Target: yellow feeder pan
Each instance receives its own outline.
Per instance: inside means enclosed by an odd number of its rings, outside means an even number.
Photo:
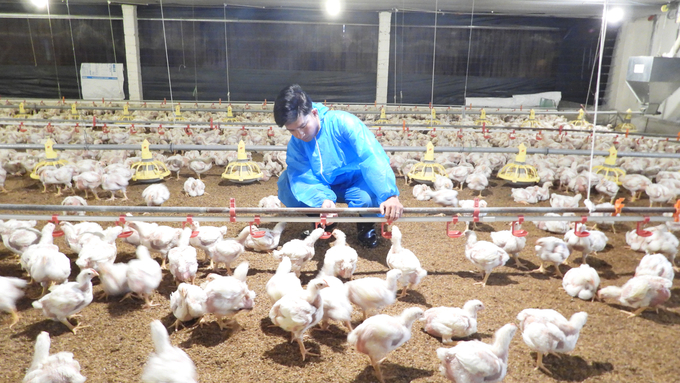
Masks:
[[[32,172],[29,176],[33,179],[40,179],[38,170],[46,166],[53,166],[59,168],[67,164],[67,160],[59,160],[57,153],[53,149],[54,142],[50,139],[48,139],[45,144],[45,160],[40,162],[35,165]]]
[[[518,148],[519,151],[514,161],[507,164],[499,171],[497,176],[502,179],[509,181],[515,184],[525,184],[536,183],[540,181],[540,178],[537,173],[536,168],[531,165],[527,165],[525,162],[526,158],[526,147],[524,144],[520,144]]]
[[[532,108],[530,111],[529,118],[520,125],[520,127],[530,127],[534,128],[538,127],[538,123],[535,117],[535,112]]]
[[[254,162],[248,160],[245,149],[245,144],[243,140],[241,140],[238,145],[237,161],[228,164],[221,177],[235,183],[246,184],[252,183],[262,178],[263,176],[259,166]]]
[[[22,101],[19,105],[19,113],[16,114],[12,117],[17,118],[28,118],[32,116],[30,115],[26,112],[25,107],[23,102]]]
[[[583,108],[582,107],[579,111],[578,115],[576,120],[569,121],[570,124],[574,126],[585,126],[583,127],[590,125],[586,119],[585,118],[585,112]]]
[[[436,112],[435,108],[431,108],[431,119],[429,120],[430,124],[429,128],[433,128],[434,125],[440,125],[441,123],[436,117]]]
[[[637,131],[637,127],[633,124],[631,123],[632,115],[632,110],[628,109],[624,118],[623,123],[620,124],[616,126],[615,130],[623,132],[627,131],[630,132],[635,132]]]
[[[131,168],[134,172],[132,179],[132,181],[143,183],[153,183],[162,181],[166,177],[170,175],[170,172],[162,161],[154,160],[149,149],[150,143],[145,139],[142,143],[141,147],[142,151],[142,161],[132,164]]]
[[[487,123],[488,123],[488,121],[486,117],[486,114],[485,109],[482,108],[480,112],[480,116],[475,122],[476,125],[481,125]]]
[[[626,175],[626,171],[616,166],[617,152],[616,148],[613,145],[609,150],[609,156],[605,160],[604,165],[593,166],[593,170],[595,174],[602,175],[606,179],[610,181],[614,182],[618,185],[622,185],[621,184],[620,178]]]
[[[433,184],[437,175],[444,176],[446,177],[446,170],[442,165],[434,162],[434,145],[430,142],[427,143],[424,161],[414,164],[407,176],[409,181],[414,181],[418,183]]]
[[[388,120],[386,118],[386,114],[384,106],[382,107],[381,108],[380,115],[379,119],[375,121],[375,124],[384,124],[388,123]]]
[[[133,120],[133,116],[130,113],[128,104],[125,104],[123,107],[123,114],[120,118],[119,121],[131,121]]]
[[[223,122],[236,122],[237,120],[238,119],[234,117],[231,105],[228,105],[227,110],[227,117],[223,119]]]

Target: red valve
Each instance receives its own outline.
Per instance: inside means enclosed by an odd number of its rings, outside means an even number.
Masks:
[[[513,131],[509,134],[509,139],[514,139],[512,140],[516,139],[516,135],[515,130],[511,130]]]
[[[232,198],[234,197],[230,198],[230,209],[229,211],[230,215],[230,222],[236,222],[235,200],[235,198]]]
[[[378,127],[378,128],[376,132],[376,136],[379,137],[383,136],[383,133],[381,131],[381,127]]]
[[[541,140],[543,139],[542,135],[542,131],[538,130],[540,131],[536,134],[536,140]]]
[[[241,130],[240,128],[241,132],[241,136],[247,136],[248,133],[247,132],[245,128],[245,126],[242,126]]]
[[[60,229],[61,230],[54,230],[52,234],[53,237],[57,237],[64,236],[64,231]],[[52,215],[52,218],[50,222],[54,223],[56,228],[59,224],[58,216],[55,214],[56,215]]]
[[[582,220],[580,224],[580,230],[574,229],[574,234],[579,237],[587,237],[591,234],[583,228],[585,228],[585,223],[587,222],[587,218],[586,216],[582,216]],[[576,226],[578,227],[579,224],[577,222]]]
[[[463,137],[462,127],[461,129],[460,127],[458,134],[457,132],[457,137],[460,139],[464,138]]]
[[[131,236],[134,232],[135,231],[130,230],[129,231],[125,231],[121,232],[118,236],[120,238],[126,238]],[[115,222],[120,225],[124,227],[126,223],[125,215],[120,215],[118,220]]]
[[[433,137],[433,138],[437,136],[436,133],[436,128],[433,127],[430,133],[430,136]]]
[[[479,198],[475,198],[474,201],[473,221],[474,222],[479,222]]]
[[[253,227],[255,226],[256,227],[260,225],[260,219],[259,215],[255,215],[254,217],[254,221],[249,223],[250,231],[250,235],[254,238],[259,238],[263,237],[266,233],[267,232],[259,230],[257,231],[253,231]]]
[[[134,124],[132,124],[129,129],[129,132],[134,135],[135,134],[137,133],[136,128],[135,130]]]
[[[191,215],[187,215],[187,218],[185,222],[184,221],[182,225],[183,229],[187,224],[191,226],[193,229],[194,225],[193,219]],[[198,236],[199,235],[199,231],[195,230],[192,230],[192,232],[190,238],[194,238]]]
[[[454,216],[451,222],[447,222],[446,227],[446,232],[448,237],[453,238],[458,238],[462,236],[464,233],[458,230],[451,230],[450,227],[451,224],[456,225],[458,222],[458,217]]]
[[[190,125],[187,125],[184,129],[186,134],[189,136],[191,136],[193,133],[190,127]]]
[[[385,229],[385,225],[391,225],[391,222],[382,222],[381,225],[381,234],[383,238],[390,239],[392,238],[392,232],[390,231],[386,231]]]
[[[321,227],[324,229],[324,233],[320,236],[320,239],[327,239],[331,237],[332,233],[325,231],[326,227],[327,227],[326,214],[321,214],[320,217],[320,222],[315,223],[315,228],[317,228]]]
[[[273,131],[273,127],[270,126],[268,130],[267,135],[269,137],[273,137],[275,135]]]
[[[520,215],[519,217],[518,215],[518,221],[513,222],[512,225],[512,229],[511,231],[513,236],[518,237],[523,237],[529,234],[528,233],[527,231],[523,229],[516,229],[515,225],[516,223],[520,225],[524,222],[524,217]]]
[[[641,224],[645,224],[649,222],[651,218],[647,217],[644,217],[643,221],[641,221],[637,222],[636,233],[639,236],[644,237],[648,237],[652,235],[653,234],[651,231],[645,230],[641,228]]]

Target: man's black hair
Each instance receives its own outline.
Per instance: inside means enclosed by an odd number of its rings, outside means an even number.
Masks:
[[[286,87],[279,92],[274,105],[274,116],[276,124],[280,127],[297,120],[300,115],[304,116],[310,114],[312,110],[312,100],[302,89],[297,83]]]

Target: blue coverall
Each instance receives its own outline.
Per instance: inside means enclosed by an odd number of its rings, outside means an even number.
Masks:
[[[399,195],[394,173],[390,166],[388,157],[380,144],[362,121],[352,114],[342,111],[332,111],[321,103],[314,103],[313,107],[319,111],[320,128],[315,138],[308,143],[291,136],[287,149],[287,170],[283,172],[278,181],[278,198],[288,207],[321,207],[324,200],[347,203],[349,207],[377,207],[390,197]]]

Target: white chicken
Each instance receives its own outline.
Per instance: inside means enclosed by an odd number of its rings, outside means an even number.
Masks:
[[[475,204],[477,208],[487,208],[488,204],[485,200],[481,200],[477,198],[473,200],[459,200],[458,203],[459,207],[465,209],[475,209]],[[473,216],[473,214],[467,213],[463,213],[462,216]],[[479,218],[484,217],[487,213],[479,213]],[[473,228],[476,228],[476,222],[473,221]]]
[[[358,254],[356,250],[346,244],[346,234],[338,229],[334,229],[331,235],[337,239],[326,252],[322,269],[323,274],[347,279],[351,279],[356,268],[358,260]]]
[[[402,234],[400,230],[397,226],[393,226],[391,239],[392,245],[387,255],[386,260],[387,265],[392,269],[398,269],[402,271],[402,275],[399,279],[398,283],[402,290],[399,297],[406,297],[408,289],[418,285],[427,274],[427,271],[422,268],[419,260],[415,254],[402,246]]]
[[[655,254],[648,254],[643,257],[635,271],[635,277],[646,275],[662,277],[672,282],[675,274],[673,266],[666,257],[665,255],[657,253]]]
[[[65,165],[58,168],[54,166],[45,166],[38,169],[39,178],[44,188],[42,192],[46,193],[48,185],[56,185],[57,189],[55,196],[61,196],[61,185],[64,185],[66,190],[72,187],[72,178],[76,168],[70,165]]]
[[[473,190],[479,191],[479,196],[481,199],[483,190],[488,186],[488,179],[484,174],[480,173],[472,173],[467,176],[465,181],[467,185],[467,187]]]
[[[193,285],[198,268],[197,256],[197,252],[195,248],[189,244],[193,229],[189,227],[184,227],[177,246],[169,250],[168,255],[168,268],[172,275],[178,283],[185,282],[189,282]]]
[[[175,155],[167,157],[164,162],[169,171],[176,173],[176,179],[179,180],[179,173],[181,168],[188,165],[188,158],[178,154],[179,155]]]
[[[310,328],[320,322],[323,317],[323,300],[319,294],[320,290],[329,286],[323,279],[314,279],[309,282],[306,290],[296,293],[286,294],[273,305],[269,313],[269,317],[274,324],[286,331],[291,332],[292,340],[296,340],[299,346],[303,362],[307,355],[319,356],[310,352],[305,347],[303,341],[304,333]]]
[[[250,226],[244,227],[236,238],[224,239],[218,240],[215,244],[210,247],[209,253],[211,257],[211,263],[208,269],[214,269],[214,267],[219,267],[220,264],[224,264],[228,274],[232,275],[231,263],[237,259],[245,250],[244,243],[250,233]]]
[[[535,249],[537,257],[541,260],[541,264],[537,272],[544,273],[545,271],[544,263],[552,264],[555,266],[556,272],[561,278],[563,275],[559,268],[559,264],[565,264],[570,254],[570,251],[566,243],[561,239],[553,237],[545,237],[537,240],[536,242]]]
[[[449,344],[453,342],[451,338],[465,338],[477,332],[477,315],[479,311],[484,310],[484,306],[482,302],[478,300],[469,300],[464,304],[463,308],[445,307],[436,307],[426,310],[421,321],[425,321],[424,330],[429,334],[436,337],[441,337],[444,344]]]
[[[144,189],[142,193],[142,197],[148,206],[160,206],[170,198],[170,193],[168,188],[163,184],[152,184]]]
[[[99,271],[102,264],[114,264],[117,254],[117,247],[114,241],[124,228],[120,226],[115,226],[106,229],[103,233],[87,233],[82,235],[78,244],[80,249],[76,263],[81,269],[88,268],[92,268]]]
[[[481,269],[483,280],[474,284],[480,284],[484,287],[492,270],[497,267],[502,266],[509,260],[509,256],[506,251],[491,242],[485,241],[478,241],[476,233],[470,230],[466,230],[464,234],[465,234],[467,238],[465,250],[465,255],[468,260],[474,264],[477,268]]]
[[[9,277],[4,277],[0,276],[0,312],[9,312],[11,316],[9,328],[11,329],[18,321],[19,317],[16,307],[16,301],[25,295],[23,290],[28,283],[24,280],[19,278]]]
[[[394,269],[387,272],[385,280],[374,277],[370,277],[352,280],[346,283],[349,300],[362,309],[364,320],[378,311],[387,306],[393,304],[396,300],[396,292],[398,288],[398,281],[402,274],[402,270]]]
[[[323,228],[319,227],[312,231],[304,240],[294,239],[284,244],[280,250],[273,250],[273,256],[279,261],[284,256],[291,258],[292,270],[299,278],[301,270],[305,263],[312,259],[315,253],[314,245],[324,232]]]
[[[35,244],[28,246],[23,252],[20,257],[20,261],[21,267],[29,273],[34,259],[36,259],[46,252],[59,252],[59,247],[53,244],[53,233],[55,229],[55,224],[51,222],[47,222],[41,230],[40,240]]]
[[[126,221],[126,228],[131,228],[136,230],[139,234],[141,245],[145,246],[148,250],[152,250],[158,252],[162,255],[162,261],[161,268],[165,268],[167,254],[170,249],[177,246],[182,230],[182,229],[163,225],[159,225],[155,223],[138,221]]]
[[[24,253],[26,249],[32,245],[38,244],[42,236],[41,232],[31,227],[18,227],[14,229],[6,228],[2,229],[2,239],[5,247],[14,253],[20,256]]]
[[[569,221],[532,221],[538,229],[547,231],[552,233],[563,234],[569,231]],[[544,216],[559,217],[562,216],[557,213],[545,213]]]
[[[595,189],[603,195],[598,202],[602,202],[605,196],[610,197],[610,203],[613,204],[616,196],[620,188],[616,182],[607,179],[603,177],[599,180],[599,183],[595,185]]]
[[[103,289],[101,296],[106,299],[110,296],[117,296],[129,293],[130,289],[127,282],[128,263],[103,263],[99,265],[99,277]]]
[[[196,236],[190,239],[190,244],[195,247],[202,249],[205,254],[205,259],[212,259],[211,252],[213,247],[218,241],[222,240],[227,233],[227,226],[215,227],[217,226],[201,226],[199,222],[194,220],[192,224],[193,230],[199,233]]]
[[[675,190],[665,185],[661,184],[650,184],[644,189],[646,193],[649,197],[650,203],[651,208],[655,202],[662,204],[672,202],[676,197]]]
[[[453,183],[451,179],[447,177],[439,175],[435,175],[435,180],[433,184],[434,190],[437,191],[448,189],[449,190],[453,189]]]
[[[50,287],[54,284],[61,284],[67,280],[71,272],[70,259],[64,254],[51,248],[45,248],[43,247],[35,252],[29,264],[29,273],[34,281],[41,284],[42,290],[40,297],[44,296]]]
[[[197,176],[200,181],[201,179],[201,174],[205,173],[211,169],[213,164],[213,158],[206,158],[200,157],[202,158],[197,158],[193,159],[189,162],[188,166]]]
[[[573,314],[569,320],[568,320],[555,310],[533,309],[525,309],[518,314],[517,319],[520,323],[519,326],[522,332],[522,337],[526,345],[537,353],[536,369],[540,369],[552,376],[552,373],[543,365],[543,355],[550,353],[564,353],[572,351],[575,347],[581,331],[587,320],[588,314],[585,312],[580,312]]]
[[[68,318],[78,313],[92,302],[93,299],[91,279],[99,274],[94,269],[85,269],[80,272],[75,282],[68,282],[53,287],[50,293],[46,295],[39,300],[32,303],[33,307],[37,309],[42,309],[43,315],[55,321],[59,321],[68,327],[75,334],[82,324],[80,322],[74,327],[70,322]]]
[[[645,275],[636,276],[627,281],[622,287],[612,286],[605,287],[599,290],[597,295],[600,300],[608,298],[617,299],[622,305],[633,308],[638,308],[634,312],[629,313],[629,317],[634,317],[639,315],[648,308],[655,308],[662,304],[670,298],[671,292],[672,282],[665,278]]]
[[[279,243],[280,237],[282,232],[285,228],[287,222],[279,222],[272,230],[261,228],[251,225],[251,231],[256,232],[263,231],[265,234],[260,237],[254,237],[250,234],[245,241],[245,247],[257,251],[269,251],[277,248]]]
[[[170,304],[172,312],[176,319],[174,323],[175,331],[177,331],[179,325],[184,322],[203,317],[207,311],[206,303],[207,299],[207,294],[201,287],[185,283],[180,283],[175,292],[171,293],[170,298]]]
[[[320,324],[321,329],[325,330],[328,329],[329,323],[332,320],[344,323],[347,328],[352,331],[351,319],[353,307],[348,297],[347,288],[340,279],[332,276],[322,274],[316,278],[322,277],[329,287],[321,289],[320,293],[324,306],[323,318]]]
[[[596,270],[590,266],[584,263],[577,268],[573,268],[565,273],[562,283],[563,288],[570,296],[579,298],[583,300],[592,300],[595,296],[600,283],[600,278]]]
[[[533,204],[538,203],[538,195],[536,191],[533,187],[526,188],[511,188],[511,196],[515,202],[528,205],[529,204]]]
[[[75,184],[76,188],[85,192],[85,198],[88,198],[88,191],[91,191],[95,197],[96,201],[100,199],[98,196],[96,189],[102,185],[102,180],[103,176],[101,171],[87,171],[76,175],[74,175],[72,179]]]
[[[194,197],[201,196],[208,193],[205,192],[205,184],[202,180],[198,179],[194,179],[193,177],[189,177],[185,182],[183,188],[183,189],[187,196]]]
[[[389,353],[398,348],[411,339],[411,328],[414,321],[422,317],[424,311],[417,307],[406,308],[399,316],[391,316],[382,314],[374,316],[368,319],[351,331],[347,338],[348,343],[359,352],[367,355],[379,381],[384,383],[384,379],[382,373],[380,365],[386,358]]]
[[[458,195],[458,191],[450,189],[440,189],[442,190],[430,191],[426,191],[425,195],[434,202],[442,206],[449,207],[458,207],[458,201],[457,197]]]
[[[78,196],[66,196],[60,205],[65,206],[71,206],[73,207],[88,206],[87,202],[82,197]],[[64,211],[63,214],[66,215],[77,215],[84,216],[86,212],[84,211]]]
[[[66,221],[60,222],[60,226],[64,233],[64,236],[69,246],[74,253],[79,253],[82,247],[81,240],[85,233],[101,233],[103,237],[104,232],[103,228],[98,223],[92,222],[81,222],[76,224]]]
[[[163,324],[158,320],[154,320],[151,324],[151,336],[154,346],[154,352],[150,354],[147,362],[142,373],[141,380],[145,383],[193,383],[197,382],[196,368],[193,362],[185,352],[171,344],[167,331]]]
[[[151,296],[153,292],[159,286],[162,279],[162,271],[160,266],[155,260],[151,258],[149,251],[145,246],[141,245],[136,248],[137,259],[133,259],[128,262],[128,269],[126,275],[130,292],[122,299],[126,299],[134,294],[145,301],[144,308],[152,307],[157,305],[152,302]]]
[[[430,199],[429,195],[428,193],[432,191],[428,185],[424,184],[417,184],[419,185],[415,185],[412,191],[413,196],[419,201],[425,201]]]
[[[102,175],[102,182],[101,186],[104,191],[110,191],[111,197],[109,201],[115,200],[115,191],[121,191],[123,195],[122,200],[128,200],[126,189],[129,184],[129,178],[126,174],[119,172],[113,172],[111,173],[106,173]]]
[[[620,178],[621,184],[622,187],[631,192],[631,197],[630,202],[633,202],[640,198],[641,195],[645,188],[653,183],[649,178],[639,174],[628,174]]]
[[[441,363],[440,371],[447,379],[459,383],[488,383],[501,382],[506,377],[510,343],[517,329],[514,324],[506,324],[495,332],[492,343],[487,344],[477,340],[460,342],[453,348],[438,348],[436,352]]]
[[[259,201],[258,206],[260,208],[265,208],[269,209],[274,208],[281,208],[282,204],[277,195],[270,195],[265,197],[264,197]]]
[[[578,204],[582,197],[581,193],[574,196],[569,196],[552,193],[550,197],[550,203],[551,207],[556,208],[574,208],[578,207]]]
[[[526,244],[526,237],[516,236],[514,230],[521,230],[521,224],[512,222],[510,224],[511,230],[505,230],[493,232],[490,234],[492,242],[497,246],[501,248],[513,258],[517,267],[526,269],[527,268],[520,260],[518,256],[519,254],[524,248]]]
[[[290,270],[292,270],[290,258],[283,256],[274,275],[269,279],[265,286],[266,292],[270,299],[271,303],[274,303],[287,294],[301,292],[303,289],[300,280],[295,273]]]
[[[570,252],[578,251],[582,253],[582,263],[586,263],[586,258],[592,254],[597,256],[597,252],[602,251],[606,246],[608,239],[603,232],[595,230],[588,231],[589,235],[584,237],[577,236],[575,230],[571,229],[564,235],[564,241],[566,242]]]
[[[63,382],[74,383],[82,383],[86,381],[86,377],[80,374],[80,365],[73,357],[73,353],[64,351],[50,355],[49,353],[51,343],[49,333],[43,331],[37,336],[34,350],[34,354],[32,362],[22,382],[27,383]]]
[[[209,274],[207,282],[202,285],[207,297],[206,302],[206,312],[214,315],[221,330],[229,326],[234,325],[238,326],[234,316],[245,310],[253,310],[254,304],[255,292],[249,289],[246,280],[249,264],[243,261],[234,271],[234,276],[221,276],[217,274]]]

